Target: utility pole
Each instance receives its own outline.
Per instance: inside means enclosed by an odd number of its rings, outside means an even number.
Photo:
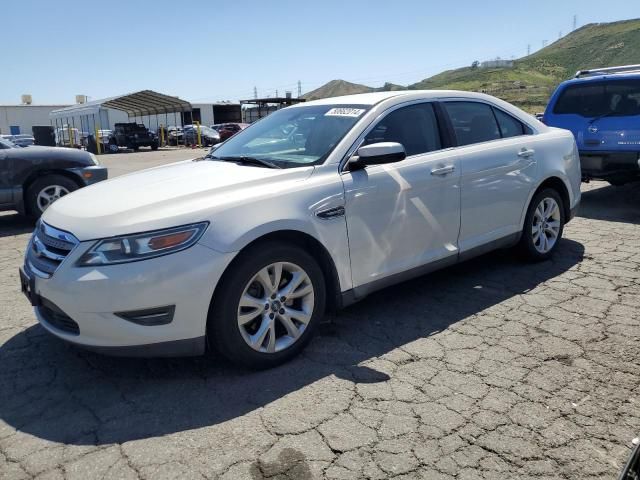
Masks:
[[[527,46],[527,56],[529,56],[531,52],[531,46],[529,43]]]
[[[574,14],[573,19],[573,29],[574,31],[577,27],[577,15]]]
[[[299,80],[298,79],[297,85],[298,93],[297,97],[300,98],[302,93],[301,81]]]
[[[276,89],[275,92],[275,97],[277,98],[279,97],[278,92],[279,94],[278,89]]]
[[[562,37],[562,31],[560,31],[558,37],[558,39],[561,39]]]
[[[254,99],[257,99],[258,97],[257,91],[257,87],[254,86]]]

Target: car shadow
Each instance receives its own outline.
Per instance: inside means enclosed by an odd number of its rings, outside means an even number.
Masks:
[[[617,187],[609,185],[585,191],[582,194],[581,203],[578,212],[579,217],[591,219],[636,224],[640,224],[640,182],[634,182],[626,185]]]
[[[335,376],[356,383],[375,383],[389,381],[389,375],[366,365],[368,361],[386,354],[413,341],[434,335],[465,319],[472,323],[472,316],[513,297],[524,293],[572,268],[582,260],[585,248],[575,241],[563,239],[552,261],[535,264],[525,264],[509,251],[498,251],[456,266],[378,292],[339,313],[330,323],[321,325],[319,332],[301,356],[282,366],[266,371],[246,371],[211,356],[181,359],[126,359],[101,356],[69,346],[45,332],[39,325],[32,326],[12,337],[0,348],[0,419],[13,428],[43,439],[79,445],[101,445],[159,436],[218,424],[246,414],[328,376]]]
[[[16,213],[4,212],[0,214],[0,238],[11,236],[19,235],[32,232],[34,228],[35,222],[31,219]]]

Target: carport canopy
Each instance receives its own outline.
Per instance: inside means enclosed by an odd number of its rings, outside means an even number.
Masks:
[[[192,107],[189,102],[176,97],[163,94],[150,90],[144,90],[136,92],[75,105],[50,112],[50,119],[63,118],[73,116],[99,114],[100,108],[110,108],[126,112],[130,117],[192,111]]]

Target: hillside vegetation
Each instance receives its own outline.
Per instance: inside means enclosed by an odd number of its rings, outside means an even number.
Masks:
[[[308,99],[312,99],[381,90],[414,89],[453,89],[485,92],[515,104],[530,112],[543,111],[550,94],[559,82],[571,77],[580,69],[630,64],[640,64],[640,19],[593,24],[584,26],[529,56],[516,60],[512,68],[477,68],[467,67],[446,71],[411,85],[404,87],[387,83],[384,87],[377,89],[363,85],[350,83],[343,80],[334,80],[304,96]]]

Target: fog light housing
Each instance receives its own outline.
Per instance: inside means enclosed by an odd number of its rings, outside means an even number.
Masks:
[[[171,323],[173,319],[175,311],[175,305],[171,305],[167,306],[157,307],[132,311],[116,312],[113,313],[118,317],[136,324],[146,326],[165,325]]]

